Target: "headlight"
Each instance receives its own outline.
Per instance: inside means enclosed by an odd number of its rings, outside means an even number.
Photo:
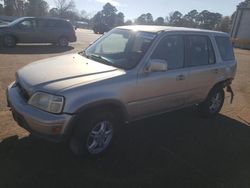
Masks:
[[[64,98],[61,96],[57,96],[46,93],[40,92],[36,92],[38,93],[33,94],[31,98],[29,99],[28,104],[32,105],[33,106],[48,112],[55,113],[61,113],[64,103]]]

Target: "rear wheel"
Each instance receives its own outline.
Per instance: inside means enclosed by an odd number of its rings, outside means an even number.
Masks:
[[[65,37],[60,37],[58,40],[58,46],[63,47],[67,47],[69,44],[69,42],[67,38]]]
[[[3,42],[4,46],[11,47],[17,46],[16,45],[16,39],[14,37],[10,35],[7,35],[3,37]]]
[[[95,111],[89,114],[87,118],[79,118],[79,119],[76,124],[76,127],[73,132],[72,136],[70,140],[70,147],[73,153],[78,156],[88,155],[91,156],[98,156],[104,153],[110,146],[112,142],[114,133],[117,126],[117,122],[113,113],[109,112],[101,111]]]
[[[217,115],[220,111],[222,107],[224,102],[225,94],[223,88],[214,88],[209,94],[207,98],[203,103],[199,104],[198,109],[201,114],[206,117],[211,117]]]

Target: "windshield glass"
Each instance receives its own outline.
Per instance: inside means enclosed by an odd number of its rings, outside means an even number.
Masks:
[[[130,69],[136,66],[139,62],[149,47],[156,36],[156,33],[134,31],[130,30],[122,29],[114,29],[102,37],[89,47],[85,51],[85,56],[99,62],[111,65],[119,68],[126,69]]]
[[[26,18],[19,18],[13,21],[8,24],[10,26],[12,26],[16,24],[25,19]]]

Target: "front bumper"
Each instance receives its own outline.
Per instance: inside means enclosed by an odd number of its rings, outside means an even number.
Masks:
[[[20,94],[18,89],[15,84],[11,84],[7,90],[7,99],[8,105],[11,109],[14,118],[17,123],[28,131],[35,136],[43,138],[47,140],[58,142],[62,141],[66,139],[68,135],[67,133],[69,129],[72,118],[73,120],[73,115],[65,114],[52,114],[38,109],[27,104],[27,103]]]

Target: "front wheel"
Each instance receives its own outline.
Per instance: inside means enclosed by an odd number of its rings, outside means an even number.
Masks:
[[[70,140],[70,147],[73,153],[77,155],[78,156],[88,155],[93,156],[98,156],[104,153],[110,146],[113,139],[114,132],[117,125],[114,114],[110,112],[100,111],[96,111],[92,113],[86,118],[81,118],[77,121],[75,129],[72,136]]]
[[[220,111],[222,107],[224,102],[225,94],[223,88],[214,88],[209,94],[206,100],[205,101],[198,105],[198,109],[201,114],[206,117],[212,117],[218,114]]]
[[[8,47],[12,47],[16,46],[16,40],[13,36],[9,35],[7,35],[3,37],[3,42],[4,46]]]

